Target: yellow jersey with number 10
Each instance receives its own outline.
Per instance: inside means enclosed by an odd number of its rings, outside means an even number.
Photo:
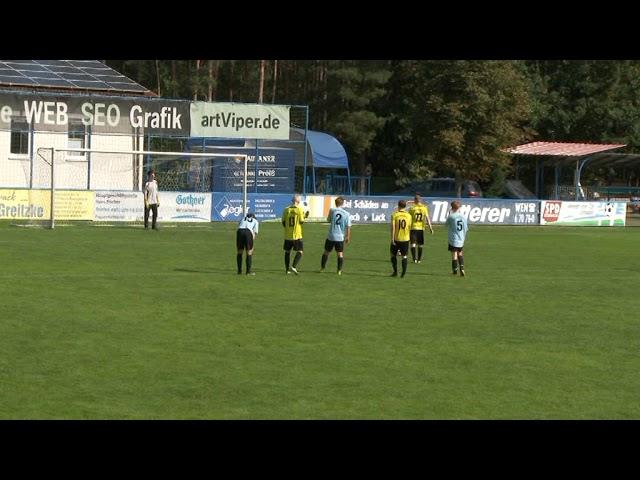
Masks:
[[[402,242],[410,240],[410,233],[412,222],[412,218],[410,214],[403,210],[401,211],[397,211],[392,214],[392,218],[391,220],[394,226],[395,230],[394,241],[402,241]]]

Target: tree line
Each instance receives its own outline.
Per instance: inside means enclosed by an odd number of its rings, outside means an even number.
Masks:
[[[636,152],[640,144],[640,60],[591,60],[577,61],[555,60],[139,60],[113,60],[107,64],[163,97],[213,101],[309,105],[309,128],[333,134],[346,147],[353,174],[364,174],[369,168],[376,175],[394,177],[399,184],[436,175],[458,175],[479,181],[491,189],[493,181],[513,175],[514,159],[501,149],[536,140],[628,144],[626,152]]]

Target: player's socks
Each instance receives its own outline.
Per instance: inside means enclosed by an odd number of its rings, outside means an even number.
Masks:
[[[409,260],[405,257],[403,257],[402,260],[402,272],[401,276],[404,277],[406,273],[408,261]]]
[[[411,250],[412,259],[415,263],[416,259],[416,247],[413,247],[412,245]]]
[[[391,261],[393,269],[394,274],[398,275],[397,274],[397,260],[396,256],[392,256],[394,257],[391,257]]]
[[[418,262],[420,262],[422,258],[423,254],[423,248],[422,246],[418,246]]]
[[[328,260],[328,255],[324,254],[322,256],[321,265],[321,269],[324,270],[326,266],[326,264]]]
[[[289,271],[290,261],[290,252],[285,252],[284,258],[286,271]]]
[[[300,252],[296,252],[296,254],[294,258],[292,266],[295,268],[297,268],[297,266],[302,256],[302,253]]]
[[[337,260],[337,268],[338,272],[341,272],[343,268],[344,258],[345,257],[338,257]]]
[[[461,276],[465,276],[464,267],[464,260],[463,256],[459,255],[458,258],[459,265],[460,269],[460,274]]]
[[[457,273],[458,265],[458,261],[456,260],[452,260],[452,268],[453,274],[455,274]]]
[[[238,274],[241,274],[242,272],[242,254],[237,254],[237,270]]]
[[[247,255],[246,258],[246,273],[249,274],[251,273],[252,261],[252,255]]]

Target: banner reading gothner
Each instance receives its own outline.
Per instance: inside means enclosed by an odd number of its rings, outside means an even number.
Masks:
[[[191,102],[191,137],[200,137],[244,138],[253,139],[271,139],[288,140],[290,131],[290,106],[251,104],[225,103]]]

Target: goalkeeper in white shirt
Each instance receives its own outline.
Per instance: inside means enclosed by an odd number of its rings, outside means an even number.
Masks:
[[[252,265],[252,257],[255,237],[258,233],[259,229],[259,222],[255,219],[255,214],[250,212],[239,222],[236,236],[237,256],[237,271],[238,275],[242,275],[242,261],[243,253],[246,249],[246,275],[255,275],[255,273],[251,271]]]
[[[155,172],[153,169],[148,172],[148,179],[144,186],[143,193],[144,191],[144,228],[148,229],[149,212],[151,211],[153,215],[152,218],[152,229],[157,229],[156,224],[158,213],[158,208],[160,205],[157,182],[155,178]]]

